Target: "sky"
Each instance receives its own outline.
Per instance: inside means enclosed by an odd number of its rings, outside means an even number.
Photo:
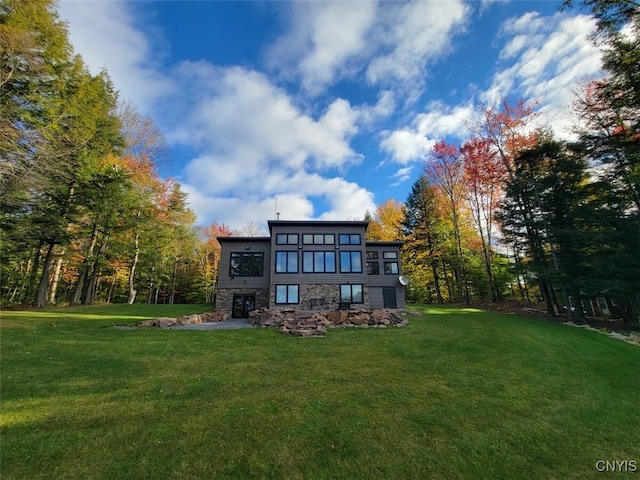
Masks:
[[[551,126],[559,137],[570,137],[575,120],[570,109],[581,82],[600,75],[600,53],[586,37],[594,30],[594,21],[577,10],[561,11],[557,1],[483,0],[349,1],[151,1],[59,0],[59,14],[68,24],[71,43],[94,74],[106,67],[121,100],[132,102],[140,113],[153,119],[165,137],[171,157],[159,166],[159,175],[179,181],[201,226],[217,221],[237,231],[249,227],[266,232],[266,222],[279,216],[280,220],[360,220],[387,199],[405,201],[435,142],[442,139],[459,144],[469,137],[468,125],[473,121],[477,104],[493,105],[501,98],[539,101],[540,121]]]

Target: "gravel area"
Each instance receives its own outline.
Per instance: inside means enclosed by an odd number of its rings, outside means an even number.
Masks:
[[[170,327],[170,329],[187,330],[204,330],[225,329],[229,329],[252,328],[256,326],[251,324],[250,324],[247,319],[231,319],[221,322],[212,322],[196,324],[184,325],[180,326],[178,325]]]

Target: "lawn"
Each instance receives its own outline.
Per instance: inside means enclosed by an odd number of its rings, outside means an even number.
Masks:
[[[1,479],[240,479],[251,478],[328,479],[522,478],[537,479],[612,478],[596,470],[598,460],[635,462],[640,470],[640,348],[599,334],[542,320],[458,308],[416,307],[424,315],[412,317],[407,328],[330,330],[323,338],[292,338],[270,329],[196,331],[151,329],[117,330],[112,325],[131,323],[141,319],[206,311],[204,306],[132,306],[118,305],[1,313]],[[615,479],[638,474],[615,472]]]

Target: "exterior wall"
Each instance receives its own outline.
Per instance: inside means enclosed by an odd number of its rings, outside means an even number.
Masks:
[[[222,237],[218,239],[222,247],[218,279],[218,288],[216,300],[216,310],[231,314],[234,294],[256,296],[256,308],[290,307],[301,310],[319,307],[312,299],[323,299],[327,308],[337,308],[340,297],[340,285],[362,285],[363,303],[355,305],[365,308],[382,308],[384,304],[383,288],[395,287],[397,308],[405,308],[405,293],[397,278],[403,273],[400,258],[401,242],[365,242],[365,234],[368,221],[281,221],[269,221],[270,237]],[[264,256],[262,276],[230,276],[231,256],[232,252],[262,252]],[[303,267],[304,252],[334,252],[336,259],[336,272],[322,273],[305,273]],[[360,252],[362,262],[362,272],[341,272],[340,253],[346,251]],[[275,304],[276,285],[298,285],[298,304]],[[297,271],[289,273],[276,273],[276,252],[293,252],[297,261]],[[305,234],[335,235],[331,244],[307,244],[302,241]],[[367,264],[367,251],[378,251],[379,275],[367,275]],[[339,244],[340,234],[360,235],[360,244]],[[296,243],[279,245],[276,240],[278,234],[297,235]],[[397,261],[398,273],[384,274],[384,261]],[[384,260],[384,252],[394,252],[397,258]]]
[[[271,284],[270,307],[281,306],[275,304],[275,285],[299,285],[299,303],[295,305],[287,305],[293,308],[304,309],[309,309],[309,300],[313,298],[323,298],[330,304],[334,298],[336,307],[340,297],[340,285],[349,284],[363,284],[363,297],[364,303],[359,305],[368,306],[367,280],[365,251],[366,247],[365,234],[367,222],[324,222],[320,221],[312,222],[299,222],[278,221],[269,223],[271,231],[271,258],[273,259],[271,267]],[[303,273],[303,252],[326,252],[335,252],[336,258],[336,273]],[[298,266],[298,273],[275,273],[275,266],[276,252],[280,251],[297,252]],[[355,251],[360,252],[362,260],[362,273],[340,273],[340,252]],[[303,244],[303,234],[331,234],[335,235],[333,244]],[[279,234],[298,234],[298,245],[278,245],[275,238]],[[355,234],[360,235],[360,245],[343,245],[339,243],[339,234]]]
[[[269,280],[271,259],[270,254],[270,239],[266,237],[243,238],[239,237],[223,237],[218,239],[222,247],[219,267],[217,292],[216,297],[216,311],[232,314],[233,298],[234,294],[251,295],[256,295],[256,308],[269,308]],[[263,276],[231,277],[230,272],[231,252],[259,252],[264,253]]]
[[[385,308],[383,295],[384,287],[378,286],[369,286],[369,308],[376,309]],[[402,285],[398,284],[394,286],[395,290],[396,300],[396,309],[402,309],[406,308],[405,288]]]

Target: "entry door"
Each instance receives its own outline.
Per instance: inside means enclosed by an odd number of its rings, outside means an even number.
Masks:
[[[384,308],[397,309],[396,291],[395,287],[383,287],[383,300]]]
[[[233,298],[232,318],[248,318],[248,314],[255,309],[255,295],[245,295],[235,294]]]

